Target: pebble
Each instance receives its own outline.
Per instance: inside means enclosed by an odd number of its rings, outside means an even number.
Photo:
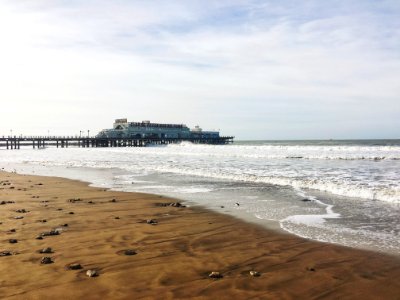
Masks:
[[[23,219],[25,217],[21,216],[18,216],[14,217],[14,219]]]
[[[68,200],[70,203],[75,203],[76,202],[83,201],[79,198],[72,198]]]
[[[82,268],[81,264],[77,263],[74,263],[69,265],[66,267],[70,270],[77,270],[82,269]]]
[[[124,251],[124,254],[128,256],[136,255],[138,253],[136,251],[131,249],[128,249]]]
[[[51,257],[42,257],[41,262],[41,264],[50,264],[54,262]]]
[[[12,252],[10,251],[1,251],[0,253],[0,257],[5,256],[11,256],[12,254]]]
[[[52,248],[48,247],[40,250],[39,249],[39,253],[52,253],[52,251],[53,253]]]
[[[211,278],[221,278],[223,277],[221,273],[220,275],[220,272],[212,271],[214,272],[211,272],[208,276]]]
[[[98,272],[95,270],[87,270],[86,275],[89,277],[94,277],[98,276]]]
[[[58,230],[50,230],[49,232],[45,232],[41,233],[41,235],[42,237],[47,236],[51,236],[58,235],[60,234]]]
[[[249,272],[251,276],[255,277],[259,277],[261,274],[259,272],[252,270],[254,271],[251,271]]]
[[[151,219],[147,220],[146,221],[147,224],[156,225],[158,223],[157,220]]]
[[[9,243],[15,244],[13,243],[18,243],[18,240],[16,239],[9,239]]]

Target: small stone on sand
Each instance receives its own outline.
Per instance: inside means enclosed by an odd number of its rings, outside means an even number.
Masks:
[[[219,273],[221,272],[212,271],[214,272],[212,272],[208,275],[210,278],[219,279],[217,278],[222,278],[223,276],[223,275]]]
[[[128,256],[136,255],[138,253],[136,251],[131,249],[128,249],[124,251],[124,254]]]
[[[157,220],[151,219],[147,220],[146,219],[147,224],[155,225],[158,224]]]
[[[54,262],[51,257],[42,257],[41,262],[41,264],[50,264]]]
[[[89,277],[94,277],[98,276],[98,272],[95,270],[87,270],[86,275]]]
[[[82,269],[82,266],[78,263],[74,263],[69,265],[66,267],[70,270],[77,270]]]
[[[18,240],[16,239],[9,239],[9,243],[15,244],[13,243],[18,243]]]
[[[255,277],[259,277],[261,274],[259,272],[255,271],[251,271],[249,272],[251,276]]]
[[[52,251],[53,253],[52,248],[48,247],[40,250],[39,249],[39,253],[52,253]]]
[[[12,254],[12,252],[10,251],[1,251],[0,253],[0,257],[5,256],[11,256]]]

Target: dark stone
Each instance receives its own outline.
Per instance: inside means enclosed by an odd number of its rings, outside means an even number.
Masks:
[[[136,255],[138,253],[136,251],[131,249],[128,249],[124,251],[124,254],[128,256]]]
[[[312,200],[305,198],[303,199],[301,199],[301,201],[306,202],[311,202]]]
[[[68,200],[70,203],[75,203],[76,202],[83,201],[79,198],[72,198]]]
[[[82,266],[78,263],[74,263],[69,265],[66,267],[70,270],[77,270],[82,269]]]
[[[60,234],[58,230],[50,230],[49,232],[45,232],[41,233],[41,235],[42,237],[47,236],[51,236],[58,235]]]
[[[156,203],[156,206],[163,207],[169,207],[167,206],[176,207],[185,207],[185,206],[178,202],[175,202],[171,203]]]
[[[10,251],[1,251],[0,253],[0,257],[5,256],[11,256],[12,254],[12,252]]]
[[[69,212],[70,215],[71,213],[71,215],[75,213],[73,212]]]
[[[120,219],[120,217],[118,216],[116,216],[115,219]]]
[[[158,224],[157,220],[153,219],[146,220],[146,223],[149,224],[154,225]]]
[[[307,270],[313,272],[317,271],[314,269],[316,268],[311,267],[307,267]]]
[[[42,257],[41,262],[41,264],[50,264],[54,262],[51,257]]]
[[[116,199],[114,198],[111,200],[109,201],[115,203],[116,201]]]
[[[25,213],[30,212],[24,209],[19,209],[15,211],[18,213]]]
[[[185,207],[185,206],[178,202],[173,203],[169,204],[169,206],[176,207]]]
[[[210,279],[211,278],[216,279],[223,278],[223,275],[218,272],[214,271],[212,272],[208,275]]]
[[[44,238],[40,235],[39,235],[34,239],[41,240]]]
[[[9,232],[11,233],[15,233],[16,231],[16,229],[10,229]]]
[[[9,243],[15,244],[13,243],[18,243],[18,240],[16,239],[9,239]]]
[[[89,201],[88,204],[94,204],[94,202],[93,201]]]

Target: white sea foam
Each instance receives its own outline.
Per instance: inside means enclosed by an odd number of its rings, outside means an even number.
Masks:
[[[251,182],[277,185],[303,189],[314,189],[344,196],[385,201],[393,203],[400,203],[400,146],[366,145],[298,145],[294,143],[290,145],[272,145],[254,144],[217,146],[213,145],[194,145],[190,143],[183,143],[164,147],[135,148],[77,149],[48,149],[44,151],[21,150],[17,151],[3,151],[0,161],[23,161],[27,164],[36,164],[75,167],[101,168],[108,169],[117,168],[126,170],[132,175],[145,175],[154,172],[198,176],[224,180]]]

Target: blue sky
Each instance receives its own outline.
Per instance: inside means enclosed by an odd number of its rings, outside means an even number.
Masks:
[[[222,134],[231,134],[243,139],[400,138],[400,1],[122,1],[58,1],[52,0],[20,1],[0,0],[0,102],[2,109],[0,124],[0,135],[19,134],[77,134],[82,130],[94,132],[111,126],[114,118],[126,117],[130,120],[151,120],[159,122],[184,123],[191,127],[198,124],[207,129],[221,129]]]

